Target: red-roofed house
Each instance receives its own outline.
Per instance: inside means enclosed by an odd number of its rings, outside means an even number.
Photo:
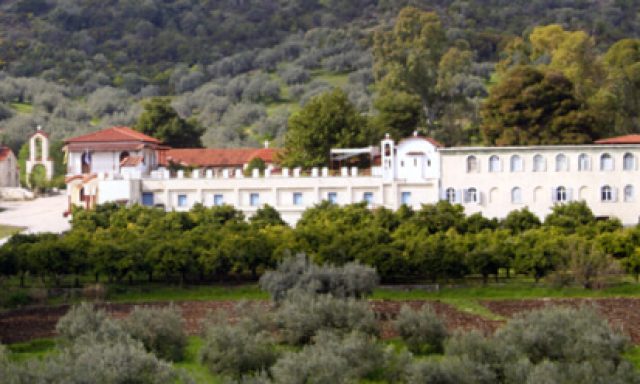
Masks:
[[[0,146],[0,187],[19,187],[19,177],[17,161],[16,157],[13,152],[10,148],[5,146]]]

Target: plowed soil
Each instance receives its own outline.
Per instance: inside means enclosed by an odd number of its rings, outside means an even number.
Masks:
[[[55,325],[60,317],[68,311],[69,305],[61,306],[24,308],[0,313],[0,341],[5,344],[26,341],[33,339],[55,336]],[[492,332],[500,323],[462,312],[447,304],[435,301],[370,301],[371,306],[380,320],[383,337],[391,337],[395,335],[390,322],[399,314],[401,306],[405,304],[415,308],[419,308],[426,303],[432,305],[437,314],[445,321],[450,330],[464,330],[475,329],[485,332]],[[200,333],[202,320],[206,317],[209,312],[224,311],[233,322],[237,301],[192,301],[175,303],[181,308],[185,323],[185,330],[190,334]],[[133,304],[107,304],[98,305],[116,318],[123,318],[134,308]],[[257,301],[252,304],[264,307],[265,312],[271,309],[271,304],[266,301]],[[164,306],[168,303],[149,303],[137,305],[154,306]]]
[[[548,306],[567,306],[577,308],[581,306],[592,306],[609,321],[612,326],[620,329],[629,335],[634,344],[640,344],[640,298],[604,298],[600,299],[559,299],[515,300],[483,301],[482,304],[495,313],[507,317],[512,317],[516,314],[542,308]]]
[[[495,313],[509,318],[519,313],[549,306],[564,306],[579,307],[583,305],[592,305],[614,326],[620,328],[629,335],[634,343],[640,344],[640,298],[607,298],[603,299],[541,299],[482,301],[482,304]],[[408,305],[416,309],[428,303],[435,311],[445,322],[450,330],[477,330],[483,333],[491,333],[500,326],[503,322],[488,320],[476,315],[463,312],[450,305],[437,301],[403,301],[375,300],[369,303],[380,321],[383,338],[395,337],[392,323],[403,305]],[[0,313],[0,342],[7,344],[39,338],[55,336],[55,325],[60,317],[68,311],[68,305],[45,307],[31,307]],[[201,324],[209,312],[223,311],[229,316],[230,320],[234,320],[237,301],[190,301],[175,303],[181,308],[185,323],[185,329],[188,334],[198,334],[201,330]],[[115,304],[108,303],[98,305],[116,318],[124,318],[133,308],[134,304]],[[272,307],[268,301],[256,301],[251,303],[261,307],[268,312]],[[169,303],[148,303],[137,305],[154,306],[165,306]]]

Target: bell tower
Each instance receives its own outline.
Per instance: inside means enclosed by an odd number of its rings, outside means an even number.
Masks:
[[[393,140],[387,132],[384,139],[381,142],[381,153],[382,173],[384,181],[393,181],[396,177],[396,173],[395,144]]]
[[[53,162],[49,156],[49,135],[42,130],[41,126],[38,126],[36,132],[29,137],[29,157],[26,163],[26,179],[28,180],[34,168],[39,165],[44,167],[47,180],[51,180],[53,176]]]

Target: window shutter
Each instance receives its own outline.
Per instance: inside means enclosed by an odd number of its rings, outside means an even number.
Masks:
[[[481,205],[483,200],[483,193],[479,191],[477,191],[476,194],[476,203],[477,205]]]
[[[572,188],[568,188],[566,189],[567,195],[567,201],[573,201],[573,190]]]
[[[616,188],[612,188],[612,202],[617,202],[618,194],[618,189]]]
[[[456,189],[455,192],[454,201],[459,204],[463,203],[464,198],[465,190],[461,189]]]
[[[552,187],[551,190],[551,200],[552,202],[556,202],[557,200],[557,192],[555,187]]]

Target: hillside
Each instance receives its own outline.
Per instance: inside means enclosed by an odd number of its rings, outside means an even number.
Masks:
[[[208,146],[256,145],[266,138],[281,142],[289,114],[311,97],[335,86],[342,87],[359,110],[370,115],[377,114],[372,102],[375,92],[371,50],[373,30],[392,23],[399,10],[407,4],[438,12],[450,42],[465,41],[473,53],[473,74],[481,89],[489,84],[494,66],[506,44],[515,36],[525,36],[537,25],[560,23],[568,30],[585,30],[593,36],[597,49],[603,52],[618,39],[640,35],[635,1],[532,1],[480,0],[476,1],[304,0],[236,0],[220,1],[172,0],[111,0],[107,1],[9,0],[0,5],[0,22],[3,28],[0,43],[0,118],[5,142],[17,149],[37,124],[41,124],[58,139],[113,124],[132,124],[140,112],[142,100],[156,95],[173,96],[174,106],[183,117],[195,117],[207,130],[203,139]],[[445,141],[464,144],[473,133],[466,134]],[[455,114],[448,119],[469,123],[469,117]],[[486,96],[486,89],[475,93]]]

